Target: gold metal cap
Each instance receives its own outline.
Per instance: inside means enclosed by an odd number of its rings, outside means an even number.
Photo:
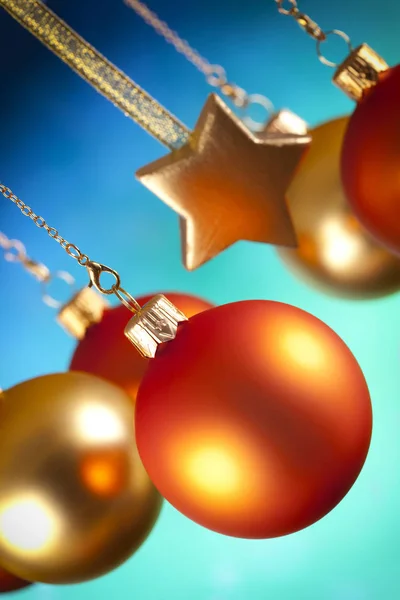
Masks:
[[[62,307],[57,316],[57,322],[72,336],[79,340],[83,338],[89,326],[101,321],[104,310],[108,307],[108,303],[91,288],[87,287],[82,289],[72,297],[70,301]]]
[[[126,336],[144,358],[154,358],[159,344],[172,340],[176,337],[177,329],[179,322],[186,321],[187,317],[181,312],[163,295],[157,295],[144,305],[140,311],[129,320],[124,332]]]
[[[389,68],[388,64],[367,44],[363,44],[354,49],[341,65],[337,69],[333,78],[333,83],[346,93],[347,96],[356,101],[360,101],[365,91],[375,86],[379,79],[379,74],[385,71]]]
[[[301,117],[289,110],[283,109],[273,114],[266,124],[264,128],[259,134],[263,139],[267,135],[279,133],[284,134],[295,134],[303,136],[308,134],[308,125]]]

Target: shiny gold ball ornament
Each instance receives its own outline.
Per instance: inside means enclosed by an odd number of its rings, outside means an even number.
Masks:
[[[278,251],[284,262],[306,281],[328,292],[346,297],[365,298],[384,296],[400,289],[400,260],[377,244],[357,220],[345,196],[341,182],[340,163],[341,149],[349,118],[338,118],[312,129],[312,142],[287,193],[288,204],[298,237],[298,249],[279,249]]]
[[[161,498],[148,478],[137,452],[134,429],[134,410],[130,397],[117,386],[88,374],[70,372],[43,376],[19,384],[1,394],[0,413],[0,561],[2,566],[19,577],[33,581],[56,584],[77,583],[100,576],[119,566],[141,545],[154,525],[161,507]]]

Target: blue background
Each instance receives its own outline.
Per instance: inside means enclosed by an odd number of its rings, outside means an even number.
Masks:
[[[225,538],[194,525],[166,504],[151,537],[129,562],[105,578],[80,586],[58,587],[39,585],[19,594],[22,600],[82,600],[86,598],[152,600],[394,600],[400,598],[399,563],[400,436],[399,297],[355,303],[327,297],[305,286],[283,268],[272,247],[241,242],[192,274],[181,266],[177,216],[133,178],[136,169],[165,154],[166,150],[85,83],[10,18],[0,10],[0,174],[1,180],[92,258],[118,269],[125,287],[135,295],[156,291],[179,290],[194,293],[218,304],[246,298],[266,298],[292,303],[313,313],[334,328],[352,349],[366,374],[374,405],[374,434],[367,464],[352,491],[330,515],[310,528],[289,537],[257,542]],[[352,103],[330,83],[331,71],[316,60],[313,42],[290,20],[278,15],[273,0],[200,0],[167,2],[152,0],[151,6],[211,61],[225,65],[229,78],[250,91],[269,95],[277,107],[289,107],[312,124],[352,111]],[[209,91],[201,75],[118,0],[53,0],[48,3],[66,21],[189,126],[193,126]],[[17,265],[0,261],[0,326],[1,344],[0,383],[4,389],[26,378],[66,368],[75,343],[55,324],[53,312],[41,303],[39,285]],[[366,41],[394,65],[399,54],[398,26],[400,5],[394,1],[338,0],[330,3],[306,0],[301,4],[325,29],[340,28],[350,34],[355,44]],[[8,236],[22,239],[33,257],[45,262],[51,269],[68,269],[85,286],[87,273],[8,201],[0,199],[0,227]],[[344,56],[341,45],[329,44],[330,57]]]

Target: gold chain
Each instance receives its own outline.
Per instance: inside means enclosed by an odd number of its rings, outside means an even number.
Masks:
[[[62,248],[66,251],[68,255],[77,260],[80,265],[86,266],[89,261],[89,257],[81,252],[78,247],[70,243],[59,234],[57,230],[47,224],[43,217],[36,215],[33,210],[14,194],[11,189],[0,183],[0,191],[4,197],[10,200],[18,207],[23,215],[29,217],[34,222],[37,227],[42,228],[47,232],[50,237],[60,244]]]
[[[322,54],[321,47],[322,43],[326,42],[329,36],[335,35],[343,39],[348,47],[348,51],[352,52],[352,44],[350,38],[345,32],[336,29],[328,31],[325,31],[318,25],[319,24],[306,14],[300,11],[298,7],[297,0],[275,0],[279,12],[282,14],[293,18],[301,28],[304,31],[316,41],[317,56],[321,63],[334,68],[340,65],[339,64],[328,59]]]
[[[209,84],[220,89],[223,94],[232,99],[236,106],[241,107],[245,107],[248,97],[246,91],[233,83],[229,83],[227,77],[225,70],[221,65],[212,64],[196,50],[190,46],[190,44],[169,27],[167,23],[161,20],[156,13],[149,9],[144,3],[139,0],[124,0],[126,5],[133,9],[138,15],[162,37],[169,43],[202,73],[206,76],[206,79]]]
[[[17,21],[34,35],[72,69],[115,105],[164,145],[171,149],[179,148],[189,140],[190,130],[126,75],[105,58],[39,0],[0,0],[0,5]]]
[[[271,101],[266,97],[260,94],[249,94],[235,83],[229,82],[225,69],[220,64],[212,64],[196,50],[190,46],[188,42],[180,37],[178,33],[172,30],[166,22],[161,20],[155,12],[148,8],[146,4],[140,0],[124,0],[125,4],[132,9],[168,43],[170,44],[202,73],[206,76],[207,83],[213,87],[215,87],[225,96],[232,100],[235,106],[246,111],[253,104],[257,104],[263,108],[268,116],[273,113],[274,109]],[[256,121],[245,116],[244,121],[253,130],[258,131],[262,129],[265,124],[266,119],[263,121]]]
[[[124,289],[121,286],[121,280],[118,272],[104,265],[90,260],[88,256],[82,253],[76,245],[72,244],[62,237],[56,229],[48,225],[43,217],[39,216],[27,205],[13,193],[11,189],[0,183],[0,193],[7,199],[11,200],[20,210],[23,215],[29,217],[38,228],[45,229],[49,236],[61,245],[68,255],[74,259],[82,266],[86,267],[90,280],[89,286],[93,286],[101,293],[107,295],[114,294],[130,310],[135,313],[141,308],[137,301]],[[110,273],[115,279],[115,283],[109,288],[105,288],[100,281],[102,273]],[[0,245],[7,250],[8,239],[3,233],[3,239],[0,235]],[[65,272],[59,272],[57,276],[72,284],[72,277],[64,277]],[[19,248],[22,257],[27,255],[24,247],[21,242]],[[50,281],[50,276],[46,279],[41,280],[46,282]],[[16,248],[18,252],[18,243]]]

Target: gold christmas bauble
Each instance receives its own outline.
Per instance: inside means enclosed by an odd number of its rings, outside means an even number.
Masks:
[[[134,410],[130,397],[118,387],[94,376],[76,372],[43,376],[24,382],[2,393],[0,404],[0,563],[5,568],[23,579],[54,584],[81,582],[104,574],[120,565],[142,544],[156,521],[161,505],[161,498],[148,478],[137,452],[134,429]]]
[[[279,254],[287,265],[307,282],[336,295],[353,298],[366,298],[383,296],[400,289],[400,260],[378,245],[356,219],[346,199],[341,182],[340,165],[340,157],[343,140],[349,118],[338,118],[317,127],[311,131],[312,142],[287,193],[288,206],[293,220],[298,239],[298,249],[279,249]]]

